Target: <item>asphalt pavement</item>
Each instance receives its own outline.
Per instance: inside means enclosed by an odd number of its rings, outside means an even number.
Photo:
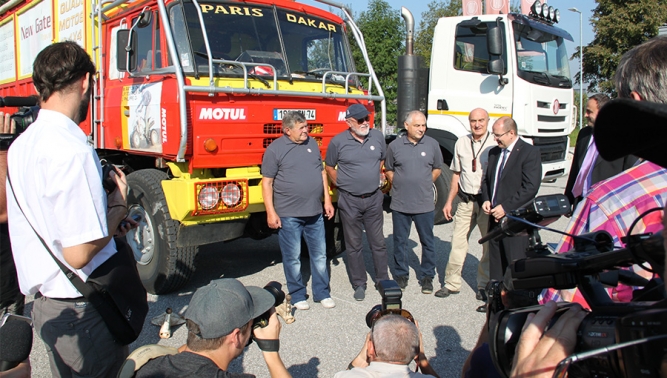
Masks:
[[[354,301],[353,289],[348,278],[344,255],[329,262],[331,274],[331,295],[337,305],[334,309],[326,309],[309,299],[311,309],[304,311],[295,310],[296,322],[282,325],[280,355],[293,377],[331,377],[340,370],[344,370],[360,349],[369,330],[365,323],[365,316],[370,309],[381,301],[380,294],[369,285],[365,301]],[[441,377],[459,377],[462,365],[475,344],[486,315],[474,311],[482,302],[475,300],[477,262],[481,255],[481,246],[476,242],[480,236],[476,229],[472,234],[470,248],[463,270],[464,283],[460,293],[443,299],[421,293],[415,272],[419,265],[421,250],[413,225],[411,236],[410,281],[403,295],[403,307],[411,312],[420,325],[426,354],[431,364]],[[150,310],[143,330],[138,340],[130,346],[131,350],[145,344],[159,344],[177,347],[185,344],[187,333],[185,326],[176,327],[170,339],[159,339],[159,327],[150,324],[151,318],[160,314],[168,307],[179,313],[184,313],[191,297],[196,289],[217,278],[237,278],[246,285],[263,286],[270,281],[285,282],[277,236],[273,236],[261,241],[246,239],[200,247],[195,276],[183,290],[166,295],[149,295]],[[437,271],[434,284],[436,291],[442,284],[451,244],[452,223],[435,226],[437,261]],[[269,373],[257,346],[253,344],[229,366],[229,371],[250,373],[260,377],[268,377]],[[46,351],[42,341],[35,335],[31,359],[33,377],[49,377],[50,373]],[[384,232],[390,257],[390,270],[393,270],[393,246],[391,214],[385,214]],[[540,194],[563,193],[566,177],[552,183],[542,183]],[[544,242],[554,243],[560,239],[557,234],[542,231],[541,235]],[[366,263],[370,283],[373,270],[369,250],[365,246]],[[552,224],[553,228],[563,230],[568,220],[563,218]],[[303,261],[304,280],[310,278],[307,259]],[[32,296],[26,306],[26,315],[32,310]]]

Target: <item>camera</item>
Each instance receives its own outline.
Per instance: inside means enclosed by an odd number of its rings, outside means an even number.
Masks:
[[[531,306],[511,309],[505,307],[500,299],[503,290],[528,292],[545,288],[565,289],[578,288],[591,309],[578,328],[575,354],[567,359],[569,377],[658,377],[667,372],[662,365],[667,359],[667,303],[662,279],[655,277],[649,281],[632,272],[616,269],[648,262],[654,271],[663,272],[665,253],[662,236],[648,234],[634,235],[624,238],[627,248],[613,249],[611,236],[605,231],[575,236],[575,247],[573,251],[559,254],[544,253],[541,243],[533,243],[527,258],[514,261],[510,266],[511,275],[506,275],[504,282],[492,281],[488,287],[489,299],[488,324],[490,349],[495,367],[503,376],[509,376],[516,348],[525,322],[529,314],[538,312],[542,306]],[[509,218],[505,231],[497,234],[499,238],[526,230],[534,236],[537,232],[534,223],[524,221],[526,214],[534,214],[534,203],[521,210],[523,214]],[[644,287],[633,292],[633,300],[628,303],[614,303],[603,286],[616,286],[619,282],[627,285]],[[556,314],[547,326],[547,331],[574,303],[559,303]],[[530,241],[539,240],[539,236]]]
[[[102,169],[102,184],[106,194],[112,193],[117,187],[115,180],[109,174],[116,171],[114,165],[104,160],[105,161],[101,161]]]
[[[40,108],[37,104],[37,98],[33,96],[27,97],[0,97],[0,107],[20,107],[17,112],[10,116],[10,118],[15,124],[15,133],[11,134],[0,134],[0,150],[6,151],[17,136],[24,132],[30,124],[32,124],[36,119]],[[0,122],[4,122],[4,120],[0,120]]]
[[[366,323],[369,328],[372,328],[373,324],[381,317],[388,314],[400,315],[414,323],[414,319],[410,312],[402,308],[402,292],[397,283],[393,280],[383,280],[378,282],[378,289],[382,299],[382,303],[375,306],[366,314]]]
[[[278,306],[285,301],[285,294],[283,290],[281,284],[275,281],[271,281],[263,288],[266,290],[275,298],[274,307]],[[253,324],[253,329],[259,328],[263,328],[267,326],[269,322],[270,310],[254,319]]]

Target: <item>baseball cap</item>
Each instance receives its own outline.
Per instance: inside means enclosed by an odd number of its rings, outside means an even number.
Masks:
[[[600,155],[607,160],[614,160],[630,154],[643,158],[663,167],[667,167],[667,155],[664,151],[667,143],[667,104],[627,99],[618,99],[609,102],[601,108],[595,121],[594,134],[595,142]]]
[[[349,106],[346,112],[346,118],[362,119],[370,114],[369,113],[368,111],[363,105],[359,104],[354,104],[350,106]]]
[[[184,317],[198,324],[201,337],[207,339],[218,338],[230,334],[234,329],[239,328],[270,309],[275,303],[274,297],[266,290],[259,287],[250,286],[246,287],[236,279],[226,278],[211,281],[208,285],[198,289],[193,296]]]

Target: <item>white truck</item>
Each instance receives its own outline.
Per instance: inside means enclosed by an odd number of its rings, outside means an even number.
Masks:
[[[519,134],[524,140],[540,148],[543,180],[548,181],[566,175],[569,171],[567,155],[575,108],[565,40],[573,40],[568,32],[555,26],[545,17],[510,14],[446,17],[439,20],[435,29],[431,57],[427,106],[428,116],[428,134],[439,141],[445,162],[442,176],[436,183],[436,208],[443,208],[452,175],[448,168],[457,138],[469,133],[468,115],[471,110],[479,107],[487,110],[491,118],[489,125],[502,116],[510,116],[517,122]]]

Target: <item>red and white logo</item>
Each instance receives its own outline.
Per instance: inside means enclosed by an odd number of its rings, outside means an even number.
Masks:
[[[214,107],[210,107],[200,106],[197,107],[198,119],[202,121],[229,121],[246,120],[247,116],[246,114],[247,108],[236,108]]]
[[[556,98],[553,103],[553,107],[552,108],[553,112],[555,115],[558,114],[558,113],[560,109],[560,104],[558,100]]]

